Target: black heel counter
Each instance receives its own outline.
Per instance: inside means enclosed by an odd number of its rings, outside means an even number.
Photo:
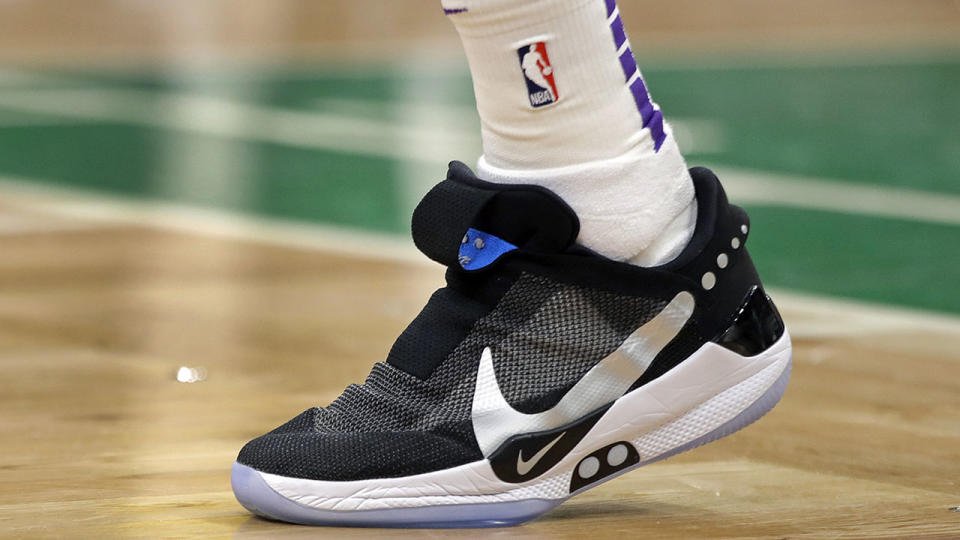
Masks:
[[[783,335],[784,327],[779,314],[764,292],[757,270],[747,249],[747,243],[752,227],[749,216],[743,208],[730,204],[718,178],[709,169],[693,168],[691,173],[698,195],[698,220],[696,233],[687,248],[672,265],[671,269],[687,278],[697,302],[694,318],[696,331],[702,342],[714,341],[732,350],[744,353],[763,350]]]
[[[747,294],[731,325],[719,335],[713,339],[714,342],[732,351],[744,356],[753,356],[767,349],[782,337],[785,330],[785,325],[776,307],[770,298],[760,286],[754,286]]]

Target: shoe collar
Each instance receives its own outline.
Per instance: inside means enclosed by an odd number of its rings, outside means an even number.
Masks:
[[[428,257],[449,267],[475,271],[488,267],[507,253],[516,250],[535,253],[562,253],[573,245],[579,233],[579,220],[571,208],[558,196],[547,188],[534,185],[495,184],[481,180],[463,163],[455,161],[450,163],[447,177],[428,192],[414,211],[412,222],[412,233],[415,244]]]

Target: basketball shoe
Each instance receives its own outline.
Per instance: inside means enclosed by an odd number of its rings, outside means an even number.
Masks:
[[[731,434],[759,418],[774,406],[785,390],[791,366],[791,343],[779,314],[762,287],[745,246],[750,227],[745,211],[729,204],[718,180],[707,168],[692,169],[699,212],[693,239],[675,261],[646,269],[606,259],[576,244],[579,219],[555,194],[539,186],[491,184],[477,179],[464,164],[453,162],[446,179],[429,191],[414,213],[412,227],[415,243],[424,254],[447,267],[446,282],[397,340],[385,361],[375,364],[364,385],[351,385],[330,406],[310,409],[244,446],[232,468],[232,488],[241,505],[263,517],[302,524],[431,527],[515,525],[542,514],[565,500],[628,471]]]

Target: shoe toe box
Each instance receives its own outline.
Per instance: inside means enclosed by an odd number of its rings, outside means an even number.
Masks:
[[[324,432],[317,430],[313,421],[316,412],[310,409],[278,428],[247,443],[238,454],[237,462],[261,472],[290,477],[329,481],[345,481],[407,476],[445,469],[483,459],[473,440],[468,443],[459,437],[426,431]]]

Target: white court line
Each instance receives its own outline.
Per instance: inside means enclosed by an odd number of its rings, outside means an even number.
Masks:
[[[843,182],[748,170],[716,165],[715,170],[733,202],[801,208],[951,225],[960,225],[960,195],[940,194],[872,185]]]
[[[335,112],[314,112],[257,105],[240,101],[190,94],[104,88],[86,89],[11,91],[0,91],[0,106],[24,112],[54,114],[74,118],[154,127],[250,141],[267,142],[296,147],[373,155],[398,159],[409,159],[446,163],[446,158],[438,158],[437,149],[470,147],[475,149],[477,138],[474,133],[445,132]],[[417,145],[396,145],[397,140],[413,140]]]
[[[325,251],[345,255],[407,263],[439,268],[437,264],[422,256],[417,252],[408,236],[371,233],[350,228],[296,221],[255,217],[219,210],[187,205],[139,200],[104,195],[68,188],[39,185],[30,180],[10,177],[0,177],[0,201],[59,219],[84,220],[93,226],[134,225],[235,240],[246,240],[300,249]]]
[[[40,233],[53,233],[91,230],[101,228],[106,224],[87,220],[63,219],[52,219],[48,216],[26,215],[15,215],[0,213],[0,237],[9,236],[19,236]]]
[[[0,177],[0,194],[5,202],[61,218],[90,220],[104,225],[117,224],[143,226],[211,237],[253,242],[353,256],[393,263],[411,264],[435,271],[439,282],[443,268],[418,252],[409,236],[357,231],[340,227],[245,216],[225,211],[96,195],[76,190],[34,185],[23,179]],[[887,306],[852,300],[843,300],[776,288],[771,292],[787,315],[797,315],[788,321],[792,335],[797,338],[852,337],[870,335],[941,332],[960,336],[960,317],[914,309]]]
[[[465,130],[444,121],[444,129],[437,129],[439,120],[417,124],[340,111],[307,111],[257,105],[234,100],[187,94],[101,88],[97,89],[0,91],[0,106],[26,112],[53,114],[76,119],[107,121],[162,128],[243,140],[267,142],[298,147],[388,157],[406,162],[417,161],[442,166],[452,157],[476,156],[479,152],[479,142],[473,123]],[[731,200],[953,225],[960,225],[960,196],[744,170],[719,166],[718,171],[727,186]]]

